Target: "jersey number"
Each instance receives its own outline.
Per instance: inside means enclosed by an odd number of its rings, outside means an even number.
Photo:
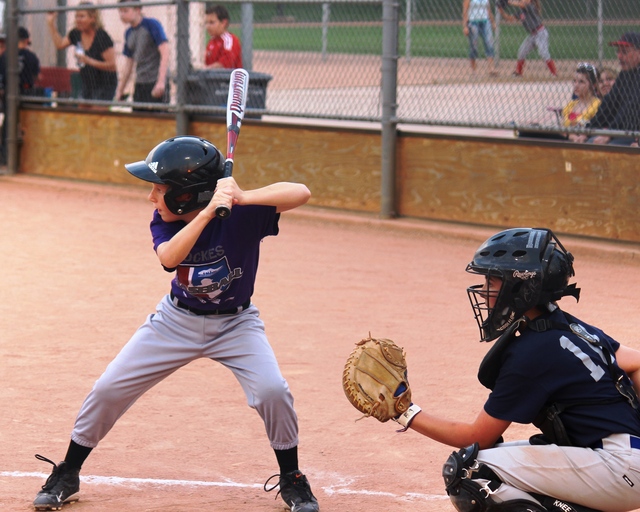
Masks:
[[[570,340],[566,336],[561,336],[560,341],[561,347],[569,351],[578,358],[589,371],[592,378],[597,382],[604,376],[605,370],[594,362],[591,358]]]

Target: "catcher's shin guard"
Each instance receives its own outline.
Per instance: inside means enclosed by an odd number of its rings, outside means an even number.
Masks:
[[[496,502],[492,497],[493,493],[499,488],[502,483],[495,473],[488,467],[478,462],[477,457],[479,450],[479,444],[475,444],[452,453],[443,466],[443,476],[447,492],[455,508],[460,512],[543,512],[548,510],[533,502],[522,500],[512,500],[505,502]]]

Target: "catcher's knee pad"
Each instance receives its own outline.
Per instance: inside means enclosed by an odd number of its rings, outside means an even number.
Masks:
[[[495,481],[491,478],[484,479],[480,482],[474,481],[474,478],[483,478],[479,473],[484,466],[477,461],[477,457],[479,450],[479,444],[475,444],[452,453],[444,464],[442,472],[447,492],[455,508],[460,512],[486,512],[497,503],[490,496],[500,484],[499,480]],[[494,478],[498,479],[490,469],[486,468]]]
[[[501,502],[494,500],[492,495],[503,483],[491,468],[477,461],[477,457],[479,450],[479,444],[475,444],[452,453],[443,466],[443,476],[448,494],[455,508],[460,512],[545,512],[546,508],[532,501],[518,499]]]

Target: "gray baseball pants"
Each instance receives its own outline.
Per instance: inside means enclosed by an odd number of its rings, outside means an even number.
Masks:
[[[235,315],[199,316],[179,308],[166,295],[158,305],[156,313],[151,314],[102,374],[85,400],[77,417],[71,437],[76,443],[86,447],[96,447],[117,421],[145,392],[181,367],[198,358],[209,358],[222,364],[231,370],[244,390],[249,406],[255,409],[264,421],[268,438],[273,449],[284,450],[298,446],[298,424],[289,387],[281,373],[273,351],[266,337],[264,324],[260,318],[258,309],[253,305]]]
[[[549,34],[547,28],[544,27],[534,34],[530,34],[521,44],[518,51],[517,58],[519,60],[525,60],[529,53],[536,47],[540,56],[545,62],[551,59],[549,48]]]

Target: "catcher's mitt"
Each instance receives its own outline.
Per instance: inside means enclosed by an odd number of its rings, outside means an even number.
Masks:
[[[404,350],[389,339],[375,339],[370,337],[360,341],[347,360],[343,374],[343,388],[348,399],[355,408],[364,413],[365,417],[372,416],[382,422],[395,418],[407,411],[411,403],[411,392],[407,378],[407,367]]]

